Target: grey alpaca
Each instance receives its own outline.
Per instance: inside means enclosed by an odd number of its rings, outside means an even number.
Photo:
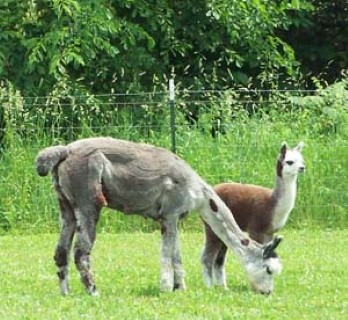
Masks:
[[[69,254],[75,233],[74,262],[80,274],[81,280],[89,294],[96,296],[97,292],[90,264],[90,255],[96,236],[96,227],[102,207],[108,207],[129,214],[135,213],[159,221],[161,228],[160,291],[171,291],[185,288],[184,275],[177,231],[177,225],[179,218],[194,210],[198,211],[203,219],[229,248],[233,250],[243,264],[253,288],[260,293],[270,293],[273,288],[273,275],[268,273],[270,257],[279,242],[279,238],[266,245],[261,245],[249,238],[247,234],[241,231],[227,207],[208,184],[185,162],[170,151],[149,145],[103,137],[78,140],[66,146],[54,146],[43,149],[37,156],[36,163],[38,175],[45,176],[51,171],[59,203],[61,219],[61,231],[54,258],[57,266],[61,293],[65,295],[69,293],[68,277]]]

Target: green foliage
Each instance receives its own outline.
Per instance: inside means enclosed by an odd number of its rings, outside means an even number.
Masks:
[[[43,315],[48,319],[185,319],[311,319],[319,318],[340,320],[346,318],[347,305],[345,280],[348,276],[346,247],[348,234],[346,230],[327,231],[305,229],[299,230],[285,230],[284,239],[278,251],[284,266],[283,272],[275,281],[275,292],[269,296],[258,295],[250,291],[245,274],[233,253],[229,254],[227,264],[228,291],[212,288],[208,289],[204,286],[200,261],[200,253],[204,239],[203,233],[181,233],[180,236],[187,287],[186,292],[159,293],[159,248],[160,236],[159,232],[148,234],[123,234],[117,235],[99,234],[92,255],[92,265],[101,297],[91,298],[85,293],[71,258],[70,278],[72,293],[67,297],[61,297],[59,292],[55,266],[52,257],[58,235],[12,236],[0,237],[0,246],[2,250],[0,257],[1,288],[0,315],[2,319],[42,319]]]
[[[71,90],[82,88],[91,94],[147,90],[173,72],[178,82],[197,88],[207,87],[218,88],[250,84],[268,86],[284,77],[297,78],[297,62],[292,48],[277,35],[277,31],[287,29],[293,23],[290,12],[305,11],[311,8],[306,1],[290,1],[273,2],[212,0],[204,2],[200,1],[144,1],[50,0],[43,0],[19,2],[14,0],[3,0],[0,9],[2,18],[0,22],[0,78],[9,81],[25,96],[48,96],[62,81],[69,86]]]
[[[297,58],[301,63],[301,70],[306,76],[307,80],[310,84],[310,77],[315,76],[332,83],[343,77],[342,70],[348,70],[348,57],[347,53],[348,33],[348,23],[347,4],[346,0],[338,0],[334,1],[326,0],[310,0],[309,2],[312,6],[312,10],[302,10],[291,12],[293,24],[288,31],[283,31],[281,37],[292,46],[296,53]]]
[[[28,1],[22,4],[15,1],[7,0],[7,10],[4,10],[3,21],[4,26],[2,35],[7,41],[9,46],[4,55],[6,67],[3,71],[4,75],[27,95],[46,95],[60,79],[68,77],[75,81],[80,81],[84,73],[93,72],[89,66],[93,67],[98,60],[106,61],[114,58],[118,52],[116,48],[110,44],[110,35],[116,33],[120,27],[112,17],[111,11],[97,1],[51,1],[47,0],[35,1]],[[20,74],[15,73],[10,70],[15,66],[19,68]],[[26,77],[31,78],[30,82],[24,81]],[[13,12],[17,12],[14,17],[10,18]],[[12,31],[14,25],[17,32]]]
[[[302,122],[306,124],[310,131],[316,135],[330,137],[330,134],[339,134],[340,138],[348,139],[348,103],[347,105],[348,97],[348,78],[342,81],[334,84],[326,88],[321,88],[316,95],[303,97],[290,97],[290,102],[294,110],[298,110],[303,116]]]

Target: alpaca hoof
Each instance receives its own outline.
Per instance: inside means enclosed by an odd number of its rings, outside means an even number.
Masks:
[[[173,287],[169,285],[161,285],[160,287],[160,291],[163,292],[171,292],[173,291]]]
[[[184,282],[180,283],[175,283],[174,286],[174,291],[177,290],[182,290],[180,291],[186,290],[186,286]]]
[[[95,297],[99,296],[99,294],[97,290],[95,285],[91,286],[91,287],[87,289],[88,294],[93,297]]]
[[[62,290],[60,291],[62,296],[68,296],[69,292],[68,290],[64,290],[60,289]]]
[[[160,286],[160,291],[163,292],[172,292],[174,288],[173,284],[167,281],[161,281]]]
[[[66,280],[65,280],[61,282],[60,285],[60,291],[62,296],[67,296],[69,293],[69,288],[68,284]]]
[[[222,291],[229,291],[230,290],[228,286],[224,285],[222,285],[217,287],[221,288]]]
[[[99,296],[99,292],[96,290],[89,293],[92,297],[98,297]]]

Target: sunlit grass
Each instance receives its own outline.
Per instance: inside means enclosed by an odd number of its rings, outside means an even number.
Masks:
[[[292,319],[345,319],[348,311],[348,257],[346,253],[348,234],[346,230],[331,231],[315,230],[287,230],[283,232],[284,240],[278,251],[283,263],[283,272],[276,281],[274,293],[270,296],[256,295],[249,290],[244,272],[232,253],[229,254],[227,269],[229,291],[223,291],[218,288],[208,289],[204,287],[201,273],[200,256],[203,240],[203,233],[180,233],[187,286],[186,292],[159,293],[159,232],[145,234],[141,233],[125,234],[99,234],[92,256],[92,262],[100,297],[92,298],[84,292],[73,263],[70,272],[72,293],[67,297],[60,297],[55,266],[52,258],[57,235],[6,236],[0,237],[0,272],[1,284],[0,319],[9,319]]]

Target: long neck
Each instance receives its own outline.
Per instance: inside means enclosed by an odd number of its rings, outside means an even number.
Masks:
[[[229,209],[215,192],[210,187],[206,186],[199,211],[202,217],[210,226],[216,235],[245,263],[250,261],[259,260],[261,261],[263,248],[260,244],[253,240],[244,232],[240,229]]]
[[[294,206],[296,197],[297,189],[297,176],[286,177],[282,177],[277,175],[276,179],[275,186],[272,192],[272,202],[274,206],[272,209],[273,213],[272,218],[272,226],[275,231],[283,227],[288,219],[290,213]]]

